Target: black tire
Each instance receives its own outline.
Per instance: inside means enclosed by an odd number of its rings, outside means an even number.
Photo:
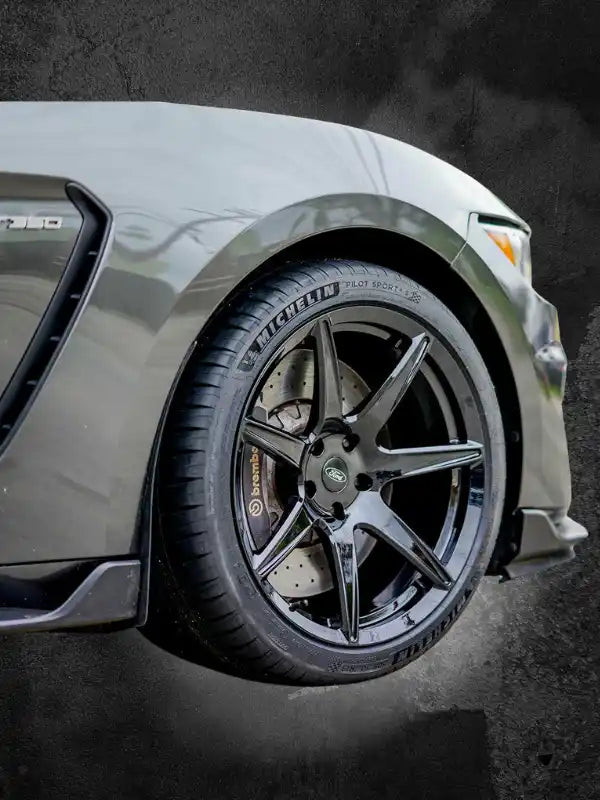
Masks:
[[[453,314],[430,292],[402,275],[370,264],[337,260],[287,265],[280,273],[259,281],[227,309],[212,328],[210,340],[200,344],[183,375],[168,416],[159,459],[158,518],[166,559],[170,598],[184,642],[177,651],[186,658],[253,679],[295,685],[335,684],[369,679],[400,668],[421,655],[441,637],[459,616],[489,563],[500,524],[505,488],[505,444],[501,416],[491,378],[475,344]],[[432,330],[454,354],[475,396],[486,438],[485,488],[471,549],[455,582],[426,620],[394,638],[352,648],[320,640],[291,623],[266,596],[245,554],[231,485],[239,425],[260,372],[289,337],[317,315],[352,304],[368,304],[398,310]],[[295,314],[289,319],[280,312],[294,303]],[[324,287],[335,285],[335,293],[325,296]],[[311,293],[312,304],[297,302]],[[267,336],[259,337],[274,319]]]

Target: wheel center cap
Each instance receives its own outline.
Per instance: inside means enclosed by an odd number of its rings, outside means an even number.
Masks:
[[[344,490],[348,483],[348,469],[345,462],[339,457],[335,456],[326,461],[323,467],[321,476],[323,484],[327,490],[333,493],[338,493]]]

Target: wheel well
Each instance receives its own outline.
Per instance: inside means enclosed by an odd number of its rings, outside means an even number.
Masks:
[[[302,260],[318,260],[328,258],[345,258],[368,262],[391,269],[415,280],[433,293],[454,313],[476,344],[485,362],[494,384],[502,415],[505,432],[507,463],[507,482],[501,532],[488,569],[488,574],[501,574],[501,568],[518,552],[520,532],[514,513],[517,506],[521,480],[522,458],[520,411],[516,387],[508,358],[496,330],[485,309],[473,291],[442,257],[421,243],[394,232],[368,228],[340,230],[318,234],[303,240],[281,251],[252,272],[235,293],[242,293],[252,283],[277,270],[286,263]]]
[[[483,306],[473,291],[442,257],[421,243],[394,232],[365,228],[328,232],[305,239],[281,251],[264,262],[236,287],[235,296],[243,295],[252,284],[281,268],[285,264],[303,260],[342,259],[360,260],[391,269],[415,280],[437,296],[454,313],[476,344],[492,377],[500,407],[505,431],[507,463],[507,482],[502,523],[496,546],[488,568],[488,574],[502,574],[502,568],[519,550],[520,528],[514,513],[517,506],[521,480],[522,457],[520,412],[517,392],[508,358],[494,326]],[[162,440],[162,423],[156,436],[142,507],[147,515],[139,524],[142,546],[151,544],[145,532],[155,530],[150,518],[154,508],[153,491],[155,483],[155,471]],[[199,338],[199,343],[211,337],[211,330],[225,307],[231,304],[234,296],[229,296],[212,317]],[[166,418],[181,371],[162,415]],[[143,580],[147,594],[148,574]]]

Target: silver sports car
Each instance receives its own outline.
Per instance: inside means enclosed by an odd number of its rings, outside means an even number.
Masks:
[[[567,560],[587,532],[567,515],[572,494],[562,409],[566,366],[555,309],[531,288],[530,228],[515,213],[469,176],[418,149],[366,131],[321,122],[251,112],[151,103],[8,103],[0,104],[0,631],[141,629],[151,640],[189,660],[257,680],[295,684],[342,683],[376,677],[405,665],[433,645],[457,619],[484,574],[509,578]]]

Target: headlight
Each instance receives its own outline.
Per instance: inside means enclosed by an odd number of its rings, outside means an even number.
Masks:
[[[481,223],[488,235],[502,251],[505,255],[519,270],[524,277],[531,283],[532,277],[530,238],[528,233],[518,228],[500,223],[494,223],[487,221]]]

